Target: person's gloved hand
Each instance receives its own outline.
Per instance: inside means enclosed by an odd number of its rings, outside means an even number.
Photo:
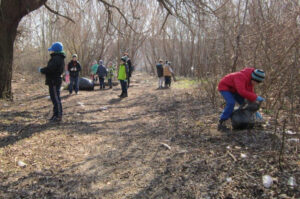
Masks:
[[[263,120],[263,118],[261,114],[257,111],[256,114],[256,119]]]
[[[256,100],[257,101],[261,102],[266,100],[260,96],[258,96]]]
[[[39,73],[41,73],[41,67],[39,67],[38,70]]]

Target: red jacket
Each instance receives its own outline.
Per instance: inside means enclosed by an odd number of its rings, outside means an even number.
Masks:
[[[252,76],[251,78],[252,72],[256,69],[254,68],[246,68],[238,72],[232,73],[231,73],[222,78],[218,86],[218,90],[221,91],[229,91],[233,93],[238,93],[238,94],[252,102],[256,100],[257,96],[254,92],[254,88],[251,82]]]

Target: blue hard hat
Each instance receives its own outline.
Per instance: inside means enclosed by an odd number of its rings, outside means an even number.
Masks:
[[[60,52],[63,51],[63,44],[60,42],[55,42],[55,44],[54,42],[50,48],[48,48],[48,51]]]

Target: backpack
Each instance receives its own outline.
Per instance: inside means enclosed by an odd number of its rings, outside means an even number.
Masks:
[[[261,103],[255,103],[257,102],[251,103],[249,102],[242,105],[236,110],[232,113],[231,117],[231,121],[233,129],[240,129],[238,130],[247,129],[251,129],[254,127],[255,123],[255,113],[259,110]]]

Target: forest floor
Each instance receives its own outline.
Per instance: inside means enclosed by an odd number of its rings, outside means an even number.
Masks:
[[[299,142],[285,142],[281,169],[279,168],[278,159],[281,146],[281,137],[273,132],[271,120],[269,127],[254,129],[250,131],[233,131],[229,133],[221,133],[217,131],[217,123],[221,108],[215,109],[197,86],[182,80],[175,83],[171,89],[157,90],[156,79],[137,72],[133,77],[128,99],[120,100],[117,96],[120,92],[120,87],[116,86],[111,90],[99,91],[99,87],[89,92],[82,91],[77,95],[69,96],[67,91],[62,92],[64,113],[63,122],[59,124],[51,123],[47,120],[51,115],[52,105],[48,97],[47,87],[43,83],[41,79],[35,80],[31,77],[15,75],[13,83],[15,102],[0,101],[0,198],[129,198],[133,199],[156,198],[186,199],[198,198],[300,198],[300,169]],[[269,188],[264,188],[262,181],[263,174],[273,176],[273,185]],[[299,185],[292,187],[287,185],[289,177],[293,177]]]

